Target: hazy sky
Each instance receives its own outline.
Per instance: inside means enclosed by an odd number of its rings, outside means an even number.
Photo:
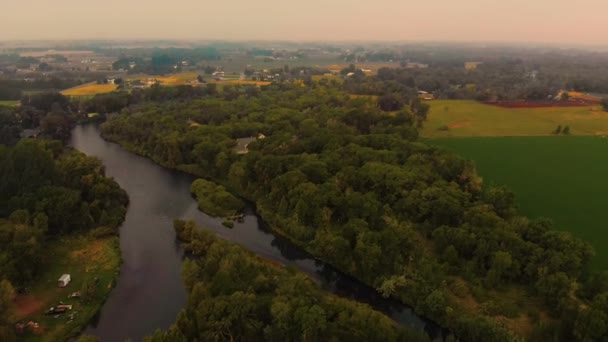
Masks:
[[[0,0],[0,40],[27,39],[104,39],[113,38],[132,39],[179,38],[183,39],[274,40],[408,40],[558,42],[608,45],[608,0],[304,0],[98,0]]]

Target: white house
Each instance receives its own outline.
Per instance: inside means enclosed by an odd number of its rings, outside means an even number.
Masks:
[[[69,283],[71,280],[71,276],[68,274],[63,274],[58,280],[58,286],[61,287],[66,287]]]

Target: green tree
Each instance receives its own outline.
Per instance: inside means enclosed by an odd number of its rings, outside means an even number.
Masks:
[[[564,308],[570,297],[570,292],[572,288],[572,281],[564,272],[558,272],[558,273],[540,276],[540,277],[536,284],[536,288],[550,305],[554,309],[558,311],[564,309]]]
[[[13,321],[13,301],[15,294],[14,290],[11,284],[6,280],[0,280],[0,340],[10,342],[15,341],[14,328],[12,325]]]
[[[553,131],[553,135],[554,134],[558,135],[561,134],[562,130],[562,126],[560,125],[558,125],[556,129]]]
[[[606,337],[608,330],[608,315],[603,311],[592,309],[582,309],[579,313],[574,326],[574,335],[581,341],[599,341]]]
[[[602,98],[601,103],[602,107],[604,111],[608,111],[608,98]]]
[[[501,251],[496,251],[493,256],[489,273],[488,271],[487,279],[490,284],[490,286],[494,287],[498,285],[500,281],[506,277],[510,274],[510,270],[513,264],[512,256],[509,252]]]
[[[402,109],[404,105],[403,101],[400,97],[395,94],[388,94],[381,96],[378,100],[378,105],[381,110],[386,111],[397,111]]]
[[[12,145],[16,143],[19,139],[19,135],[21,131],[21,126],[18,119],[17,115],[11,110],[0,107],[0,144],[8,145]]]
[[[65,113],[61,112],[51,112],[46,115],[40,122],[41,129],[41,133],[51,138],[63,141],[69,140],[72,123],[71,125],[71,119]]]

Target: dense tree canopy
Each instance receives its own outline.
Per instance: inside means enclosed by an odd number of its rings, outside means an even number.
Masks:
[[[13,285],[20,287],[27,287],[45,264],[44,253],[45,242],[60,235],[102,226],[116,228],[122,221],[126,212],[127,195],[114,181],[104,176],[103,167],[99,161],[72,150],[64,150],[60,142],[27,139],[10,148],[0,146],[0,279],[10,280]]]
[[[191,260],[186,259],[182,271],[183,280],[189,293],[188,305],[178,316],[175,324],[168,331],[155,333],[148,341],[259,341],[326,341],[330,340],[351,341],[428,341],[424,335],[398,327],[392,320],[364,305],[326,294],[305,275],[296,271],[272,264],[257,257],[237,245],[222,241],[212,234],[195,226],[193,222],[175,221],[175,227],[178,237],[185,242],[184,248],[195,257]]]
[[[554,231],[550,223],[526,218],[517,213],[512,195],[507,189],[484,186],[470,163],[450,153],[417,142],[416,124],[420,125],[429,110],[414,99],[408,107],[396,112],[382,112],[372,99],[351,97],[339,90],[339,85],[312,83],[308,85],[277,83],[250,94],[241,86],[181,102],[177,99],[164,103],[143,101],[124,109],[122,114],[103,125],[103,135],[136,152],[150,157],[163,165],[217,180],[231,190],[253,201],[262,217],[308,251],[375,287],[382,293],[412,305],[417,311],[450,328],[464,340],[508,340],[513,338],[509,330],[528,337],[532,329],[522,330],[518,320],[526,322],[544,336],[556,334],[563,339],[576,338],[570,332],[545,324],[547,316],[560,321],[566,326],[575,320],[582,303],[593,300],[593,296],[583,297],[571,294],[589,277],[588,264],[594,252],[590,246],[567,233]],[[249,144],[247,154],[236,154],[234,139],[260,135],[265,137]],[[531,296],[536,301],[517,300],[515,305],[504,294],[517,289],[522,297]]]

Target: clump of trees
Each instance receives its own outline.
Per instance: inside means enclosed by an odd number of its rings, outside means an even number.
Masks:
[[[184,262],[182,276],[189,295],[188,306],[179,313],[175,324],[166,331],[158,331],[146,340],[151,342],[207,340],[276,341],[325,341],[329,340],[360,341],[430,341],[424,334],[399,327],[389,318],[365,305],[329,295],[323,291],[305,275],[290,268],[279,267],[259,258],[237,245],[218,239],[211,233],[196,227],[194,223],[176,220],[174,224],[177,235],[184,243],[184,248],[195,257]]]
[[[608,98],[602,98],[601,103],[602,107],[604,111],[608,111]]]
[[[102,164],[98,160],[72,150],[65,150],[59,142],[29,139],[20,141],[15,147],[5,147],[0,145],[0,276],[19,288],[27,287],[37,276],[46,263],[44,255],[44,247],[47,241],[69,233],[85,231],[89,229],[104,226],[116,229],[123,220],[126,212],[127,195],[114,181],[104,176]]]
[[[561,135],[559,134],[566,135],[570,135],[570,127],[568,126],[564,126],[563,129],[561,125],[558,125],[556,129],[551,133],[555,135]]]
[[[216,217],[229,217],[234,215],[243,209],[244,203],[239,199],[226,190],[223,186],[214,183],[203,179],[197,179],[192,184],[191,191],[195,196],[199,205],[199,209],[211,216]]]
[[[0,279],[0,340],[5,341],[14,341],[16,340],[14,328],[12,324],[13,322],[13,312],[12,308],[13,300],[15,295],[15,291],[10,282],[4,279]]]

